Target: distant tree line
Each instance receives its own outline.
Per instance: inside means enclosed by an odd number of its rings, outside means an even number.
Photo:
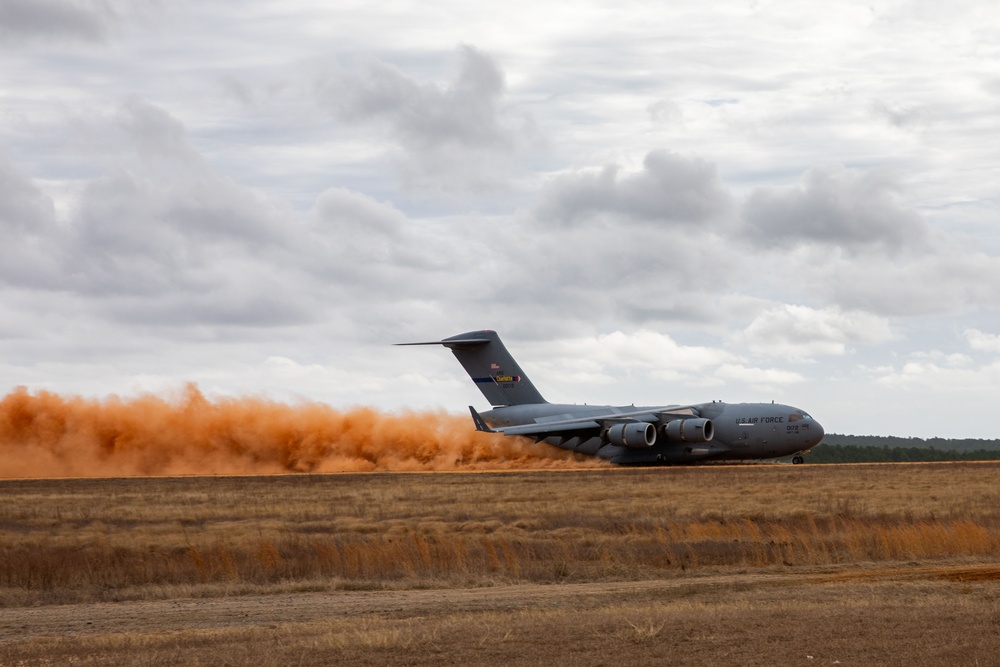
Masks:
[[[886,462],[923,462],[948,461],[1000,460],[1000,440],[932,438],[928,439],[887,436],[863,436],[827,434],[821,444],[813,448],[806,460],[811,463]]]
[[[926,439],[911,437],[852,435],[844,435],[832,433],[827,433],[823,440],[822,445],[850,445],[866,447],[936,448],[940,450],[959,451],[992,450],[1000,450],[1000,439],[958,439],[934,438]]]
[[[822,444],[813,448],[806,458],[807,463],[895,462],[973,461],[980,460],[1000,460],[1000,450],[988,450],[984,449],[965,451],[939,450],[935,448],[905,447],[888,447]]]

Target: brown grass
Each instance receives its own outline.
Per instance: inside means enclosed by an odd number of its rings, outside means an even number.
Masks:
[[[922,466],[755,466],[527,473],[328,475],[255,477],[0,481],[4,502],[0,508],[0,605],[162,598],[180,595],[224,595],[265,591],[480,586],[508,582],[548,582],[675,577],[683,572],[956,559],[978,562],[1000,553],[1000,465],[959,463]]]
[[[459,474],[374,474],[196,478],[19,480],[0,483],[0,665],[339,664],[475,665],[848,664],[905,665],[1000,664],[1000,463],[922,465],[758,466]],[[126,627],[96,621],[105,613],[133,619],[142,605],[154,605]],[[295,616],[291,605],[317,599],[334,606]],[[172,624],[158,625],[156,619],[176,607]],[[224,614],[191,606],[219,605]],[[568,585],[505,586],[525,582]]]

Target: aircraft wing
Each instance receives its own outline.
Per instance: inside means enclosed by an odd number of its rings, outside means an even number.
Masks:
[[[555,434],[567,431],[578,431],[594,429],[599,429],[603,426],[599,421],[589,420],[570,420],[562,422],[537,423],[498,428],[491,430],[508,435],[519,435],[534,436]]]
[[[550,420],[505,427],[490,428],[472,406],[470,407],[477,430],[501,433],[508,435],[521,435],[538,438],[570,431],[578,431],[599,430],[609,423],[634,422],[658,422],[662,416],[673,414],[680,416],[696,416],[692,406],[680,406],[674,405],[623,412],[612,412],[575,418]]]

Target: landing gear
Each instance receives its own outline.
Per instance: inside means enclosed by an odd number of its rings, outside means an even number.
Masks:
[[[804,458],[801,456],[794,456],[792,459],[792,463],[795,464],[800,464],[804,463]]]

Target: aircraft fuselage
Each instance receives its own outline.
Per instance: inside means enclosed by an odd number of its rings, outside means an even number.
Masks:
[[[618,412],[634,415],[648,409],[657,431],[656,441],[650,447],[641,449],[619,446],[609,443],[600,428],[591,433],[566,437],[547,437],[543,441],[551,445],[585,454],[598,456],[618,464],[680,464],[717,459],[736,460],[768,459],[794,455],[809,449],[821,441],[824,434],[822,427],[805,412],[792,406],[773,403],[738,403],[710,402],[685,407],[703,418],[712,420],[715,435],[708,442],[684,442],[667,438],[664,429],[668,422],[653,411],[663,411],[662,407],[587,405],[543,403],[500,407],[480,414],[490,427],[501,428],[527,423],[601,415]]]

